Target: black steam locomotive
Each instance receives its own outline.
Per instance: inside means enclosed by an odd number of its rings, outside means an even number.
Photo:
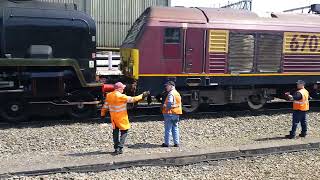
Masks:
[[[16,122],[24,120],[34,114],[49,115],[56,114],[64,114],[66,113],[75,118],[82,118],[90,116],[95,110],[96,106],[99,102],[101,84],[95,82],[95,76],[96,30],[94,20],[89,16],[77,10],[73,4],[57,4],[23,0],[17,1],[0,0],[0,7],[0,97],[0,120]]]

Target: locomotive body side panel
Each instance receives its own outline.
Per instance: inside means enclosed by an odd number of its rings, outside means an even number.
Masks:
[[[283,69],[284,73],[295,73],[293,72],[300,73],[320,73],[320,48],[319,43],[320,33],[315,33],[293,32],[285,32],[284,35],[283,51],[284,55],[283,64]]]
[[[247,102],[250,107],[254,109],[261,108],[266,102],[275,98],[284,98],[284,92],[294,88],[297,80],[302,79],[309,85],[319,82],[320,71],[318,43],[319,38],[317,25],[320,21],[313,17],[313,23],[309,22],[305,24],[293,19],[261,18],[253,13],[234,10],[208,9],[200,9],[207,21],[203,22],[196,12],[194,8],[184,9],[185,16],[176,16],[181,12],[181,8],[165,8],[166,16],[162,14],[163,9],[150,8],[152,16],[147,17],[148,23],[144,24],[140,35],[135,42],[134,48],[139,51],[139,57],[136,57],[134,66],[139,65],[139,73],[134,76],[138,83],[138,91],[150,90],[152,94],[159,97],[164,88],[163,83],[169,80],[175,81],[178,89],[181,93],[185,104],[184,109],[188,111],[194,111],[200,103],[221,104]],[[124,47],[128,46],[124,42]]]

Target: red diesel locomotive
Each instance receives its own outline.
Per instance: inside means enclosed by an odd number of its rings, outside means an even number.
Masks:
[[[320,46],[319,42],[320,34],[320,17],[312,14],[306,15],[271,14],[270,18],[260,17],[255,13],[239,10],[225,9],[168,7],[151,7],[146,10],[133,25],[121,47],[122,69],[124,74],[137,80],[137,90],[150,90],[153,96],[159,96],[163,90],[163,82],[170,80],[175,81],[177,88],[182,94],[185,111],[191,112],[196,110],[200,104],[222,104],[247,102],[252,109],[259,109],[268,101],[275,97],[283,98],[284,92],[294,88],[297,80],[302,79],[309,85],[317,83],[320,79]]]

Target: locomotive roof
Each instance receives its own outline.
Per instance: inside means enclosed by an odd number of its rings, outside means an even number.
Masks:
[[[41,18],[45,19],[47,18],[53,21],[56,20],[63,19],[67,20],[71,22],[72,21],[76,20],[80,22],[87,28],[90,33],[95,34],[96,28],[94,20],[90,16],[85,13],[81,11],[76,10],[73,4],[63,3],[53,3],[43,2],[31,0],[10,1],[6,0],[0,0],[0,16],[8,17],[9,16],[10,18],[17,17],[28,19],[41,17]],[[10,24],[8,23],[4,23],[4,26],[12,26],[16,23],[21,23],[20,22],[15,22]],[[69,22],[65,21],[59,21],[58,25],[64,25]],[[35,23],[41,22],[37,19],[33,19]],[[5,11],[6,8],[10,9],[10,11]],[[9,18],[5,18],[5,20],[9,20]],[[42,23],[41,26],[45,26]]]
[[[12,1],[4,0],[0,0],[0,7],[19,8],[27,8],[46,9],[54,9],[71,10],[75,10],[75,8],[74,4],[64,3],[56,3],[44,2],[29,0],[20,0]]]
[[[231,21],[252,22],[267,24],[279,23],[282,24],[310,24],[317,25],[320,23],[320,19],[319,15],[309,14],[292,14],[274,13],[270,14],[270,17],[261,17],[254,13],[249,11],[243,10],[239,10],[223,8],[200,8],[196,7],[192,8],[178,7],[151,7],[149,17],[156,20],[163,21],[175,22],[198,23],[212,23],[222,21]]]
[[[202,23],[206,23],[207,21],[206,17],[203,14],[199,9],[194,8],[174,7],[151,7],[150,9],[150,13],[149,17],[155,19],[166,21],[175,21],[175,22],[179,20],[185,22]]]

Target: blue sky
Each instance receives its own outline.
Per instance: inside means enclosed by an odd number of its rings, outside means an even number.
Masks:
[[[320,0],[253,0],[253,11],[257,13],[276,12],[280,12],[284,10],[298,7],[307,6],[311,4],[316,4],[316,3],[320,4]],[[237,2],[240,0],[172,0],[171,1],[172,6],[176,6],[197,7],[218,7],[223,5],[228,4],[228,1],[231,3],[233,2]]]

